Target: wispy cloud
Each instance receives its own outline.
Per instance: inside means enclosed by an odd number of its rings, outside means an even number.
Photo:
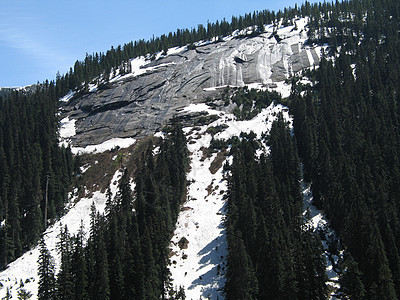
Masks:
[[[32,17],[23,13],[19,13],[10,17],[10,15],[5,16],[5,13],[0,13],[0,44],[11,49],[18,51],[26,57],[32,60],[32,62],[44,69],[53,72],[66,65],[71,60],[69,56],[63,53],[62,49],[57,48],[57,43],[52,41],[52,37],[46,36],[46,32],[36,24]],[[1,46],[0,48],[0,55],[1,53]]]

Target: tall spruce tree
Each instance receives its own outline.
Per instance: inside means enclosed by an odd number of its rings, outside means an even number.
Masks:
[[[57,275],[57,281],[56,285],[57,289],[57,299],[73,299],[74,293],[73,271],[72,268],[72,248],[73,246],[71,237],[69,233],[66,224],[64,228],[61,226],[57,248],[59,254],[61,259],[60,269]]]
[[[51,255],[45,244],[43,235],[39,243],[40,251],[38,262],[38,274],[39,278],[38,287],[38,299],[43,300],[50,300],[57,299],[56,290],[55,265],[54,259]]]

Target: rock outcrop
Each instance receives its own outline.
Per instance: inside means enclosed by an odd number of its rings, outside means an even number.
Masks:
[[[255,36],[233,36],[217,42],[198,43],[194,50],[185,48],[152,61],[148,60],[141,67],[139,75],[124,76],[121,80],[110,83],[107,89],[97,90],[83,96],[72,99],[62,107],[62,114],[76,120],[76,135],[71,139],[74,145],[85,146],[91,144],[97,144],[113,137],[139,137],[154,133],[158,129],[183,108],[189,104],[203,101],[209,97],[218,97],[225,86],[243,86],[256,84],[260,87],[273,88],[296,73],[319,63],[319,56],[316,49],[305,47],[306,33],[302,25],[299,30],[291,26],[274,31],[272,27],[268,27],[265,33]]]

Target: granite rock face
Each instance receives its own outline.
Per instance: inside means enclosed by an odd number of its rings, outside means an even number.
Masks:
[[[76,134],[72,140],[73,145],[85,146],[91,144],[98,144],[113,137],[142,137],[153,133],[190,103],[195,103],[203,101],[209,97],[218,98],[226,86],[244,86],[252,84],[260,84],[257,86],[272,87],[304,69],[319,63],[319,56],[316,49],[305,47],[306,34],[305,30],[294,30],[293,26],[273,32],[271,28],[264,33],[253,37],[230,37],[218,42],[198,44],[194,50],[185,48],[152,61],[143,61],[140,71],[124,77],[120,80],[112,81],[107,89],[97,90],[83,96],[72,99],[62,107],[62,116],[68,116],[76,121]]]

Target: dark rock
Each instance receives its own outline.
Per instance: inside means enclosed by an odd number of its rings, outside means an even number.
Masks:
[[[225,86],[242,86],[253,83],[260,83],[267,87],[276,86],[275,82],[283,81],[302,69],[312,66],[304,49],[300,50],[301,39],[299,31],[284,35],[279,35],[279,39],[268,39],[271,33],[260,34],[254,37],[237,39],[197,46],[192,50],[186,50],[174,55],[169,55],[156,60],[150,61],[142,67],[147,72],[139,76],[134,76],[115,82],[108,83],[104,88],[88,94],[76,97],[62,107],[62,117],[68,116],[77,120],[75,124],[78,132],[72,139],[72,145],[77,146],[86,146],[90,144],[98,144],[114,137],[142,137],[152,134],[167,124],[170,119],[178,114],[184,119],[180,110],[191,103],[205,102],[207,98],[220,98]],[[311,53],[315,64],[319,62],[318,55],[311,49]],[[235,106],[217,107],[226,111],[233,110]]]

